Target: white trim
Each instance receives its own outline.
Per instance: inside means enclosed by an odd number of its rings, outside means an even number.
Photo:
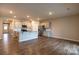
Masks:
[[[75,39],[66,38],[64,37],[65,38],[61,37],[54,36],[51,38],[57,38],[67,40],[78,42],[79,42],[79,40]]]

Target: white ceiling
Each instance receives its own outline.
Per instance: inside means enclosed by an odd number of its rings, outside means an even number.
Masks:
[[[58,4],[54,3],[44,3],[30,4],[32,3],[28,4],[30,3],[24,3],[26,4],[22,3],[23,4],[19,3],[20,4],[17,3],[15,4],[0,4],[0,16],[14,17],[12,16],[16,15],[18,19],[23,19],[23,18],[27,16],[25,15],[28,15],[32,18],[38,18],[39,17],[43,19],[52,18],[60,17],[67,16],[75,14],[78,14],[79,12],[79,4],[70,4],[72,3],[68,4],[69,3],[65,4],[67,3],[63,4],[59,3],[61,4],[56,3]],[[48,15],[49,11],[54,12],[53,15],[50,16]],[[14,11],[13,12],[13,13],[11,16],[9,13],[10,10]],[[69,8],[71,9],[68,9]]]

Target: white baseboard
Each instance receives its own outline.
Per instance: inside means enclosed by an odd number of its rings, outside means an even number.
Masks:
[[[79,42],[79,40],[75,39],[73,39],[62,37],[53,36],[52,38],[57,38],[67,40],[78,42]]]

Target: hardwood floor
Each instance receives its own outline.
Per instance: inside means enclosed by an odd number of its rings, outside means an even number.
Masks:
[[[53,38],[52,40],[52,38],[40,37],[38,37],[40,38],[32,41],[29,41],[20,43],[20,50],[22,55],[74,55],[79,54],[79,43],[66,40],[58,39]]]
[[[9,43],[4,45],[4,43],[0,41],[1,45],[0,46],[0,54],[3,55],[79,55],[79,43],[77,42],[76,42],[65,40],[53,38],[41,37],[39,37],[39,39],[32,40],[24,42],[20,42],[19,44],[18,39],[18,38],[15,37],[15,38],[9,40],[8,42]]]
[[[18,38],[14,37],[10,35],[9,36],[8,40],[3,40],[5,39],[1,40],[0,41],[0,55],[14,55],[19,54],[19,45]]]

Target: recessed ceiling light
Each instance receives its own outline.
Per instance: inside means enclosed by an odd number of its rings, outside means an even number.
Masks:
[[[16,18],[16,16],[13,17]]]
[[[49,12],[49,15],[52,15],[52,12]]]
[[[14,13],[12,12],[14,11],[10,10],[10,14]]]
[[[28,19],[30,16],[27,16]]]

